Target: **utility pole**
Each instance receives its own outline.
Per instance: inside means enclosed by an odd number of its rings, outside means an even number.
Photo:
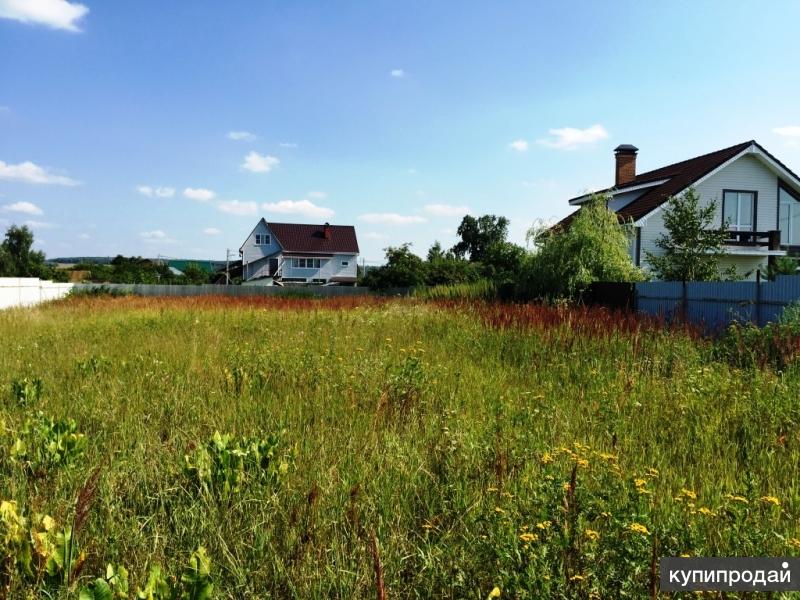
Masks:
[[[230,249],[226,247],[226,285],[230,285],[229,269],[229,265]]]

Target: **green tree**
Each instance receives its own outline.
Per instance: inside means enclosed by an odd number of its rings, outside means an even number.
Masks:
[[[396,247],[389,247],[385,248],[386,264],[376,269],[370,269],[364,278],[364,285],[378,289],[384,289],[394,287],[417,287],[425,284],[426,278],[426,265],[422,259],[410,250],[411,243],[406,243]]]
[[[0,274],[13,277],[45,277],[49,274],[49,270],[45,264],[45,256],[43,252],[33,250],[34,236],[32,231],[25,225],[20,227],[13,225],[6,230],[4,241],[0,245]]]
[[[642,280],[644,276],[641,270],[632,263],[629,252],[631,225],[620,224],[617,214],[607,207],[609,197],[600,195],[593,197],[583,205],[567,228],[551,229],[544,236],[539,230],[530,232],[528,238],[535,241],[535,251],[526,262],[523,268],[522,289],[528,295],[544,297],[576,297],[593,282],[604,281],[628,282]]]
[[[476,218],[470,215],[466,215],[457,229],[457,234],[461,237],[460,241],[453,246],[452,250],[456,257],[462,258],[466,257],[473,262],[483,262],[490,247],[496,244],[506,241],[509,222],[504,216],[486,215]]]
[[[192,262],[187,265],[183,272],[185,283],[190,284],[204,284],[209,283],[209,273],[204,270],[196,263]]]
[[[671,197],[667,202],[662,212],[666,234],[661,234],[655,244],[662,252],[658,254],[646,252],[646,257],[655,277],[667,281],[704,281],[720,279],[719,261],[724,254],[722,250],[726,235],[727,224],[720,229],[713,227],[716,210],[716,203],[712,201],[702,206],[695,188],[690,188],[678,197]],[[734,272],[727,270],[725,276],[735,276]]]

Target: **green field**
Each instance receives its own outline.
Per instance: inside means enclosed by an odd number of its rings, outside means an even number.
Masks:
[[[128,298],[69,299],[37,309],[0,311],[0,501],[0,550],[6,556],[0,577],[7,598],[77,598],[79,589],[105,574],[108,563],[128,571],[129,598],[201,597],[191,590],[204,584],[207,564],[215,598],[381,598],[521,598],[648,598],[655,571],[654,556],[793,555],[799,554],[800,373],[735,369],[715,359],[706,340],[598,311],[354,298],[336,301],[302,300],[147,299]],[[144,589],[155,565],[164,581],[159,593],[155,576]]]

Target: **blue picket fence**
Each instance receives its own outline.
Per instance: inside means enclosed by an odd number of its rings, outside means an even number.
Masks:
[[[778,318],[786,306],[794,302],[800,302],[800,275],[777,276],[774,281],[700,282],[645,282],[635,284],[636,310],[655,316],[662,316],[668,319],[684,314],[690,322],[711,329],[724,328],[733,321],[750,322],[761,326]]]

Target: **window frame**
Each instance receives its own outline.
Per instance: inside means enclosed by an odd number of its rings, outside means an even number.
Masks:
[[[800,245],[800,240],[794,240],[784,239],[783,235],[784,233],[781,227],[781,205],[785,203],[781,199],[781,192],[783,192],[795,201],[797,208],[794,210],[800,210],[800,195],[789,187],[779,180],[777,194],[777,206],[778,210],[776,227],[781,233],[781,246],[795,246]],[[791,237],[791,215],[792,209],[790,208],[790,213],[788,237]],[[791,202],[787,204],[791,207],[792,206]]]
[[[758,190],[736,189],[722,189],[721,218],[721,227],[725,228],[725,202],[727,194],[737,194],[737,222],[728,224],[726,231],[749,231],[753,232],[757,231],[757,220],[758,194]],[[741,205],[740,194],[751,194],[753,199],[752,208],[752,222],[749,229],[741,229],[738,223],[741,217]]]
[[[318,258],[306,257],[296,257],[292,260],[294,260],[293,268],[297,269],[312,270],[317,270],[321,269],[322,265],[322,259]],[[309,261],[311,262],[311,266],[309,266]]]
[[[349,267],[350,260],[341,260],[340,262],[340,266],[343,267]]]
[[[255,245],[260,246],[267,246],[271,245],[271,234],[257,233],[255,235]]]

